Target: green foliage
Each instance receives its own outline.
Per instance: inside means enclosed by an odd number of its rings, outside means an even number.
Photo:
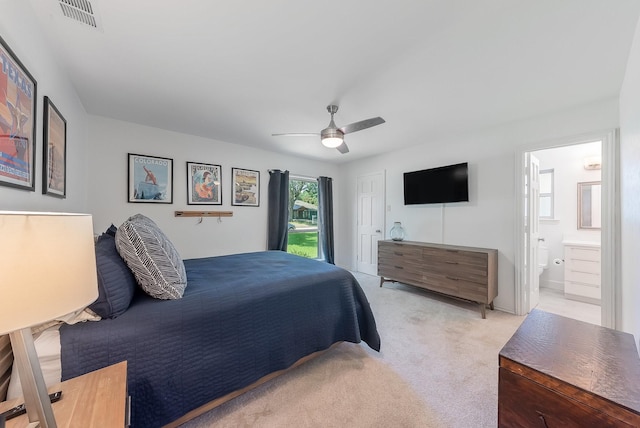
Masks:
[[[295,205],[295,201],[300,200],[317,206],[318,202],[318,185],[317,181],[304,181],[291,179],[289,182],[289,219],[293,219],[293,206]]]
[[[312,204],[316,206],[318,205],[318,182],[307,182],[307,186],[303,190],[300,195],[298,199],[302,200],[304,202]]]
[[[318,231],[313,231],[311,232],[303,232],[289,233],[288,240],[287,252],[293,254],[309,258],[318,258]]]

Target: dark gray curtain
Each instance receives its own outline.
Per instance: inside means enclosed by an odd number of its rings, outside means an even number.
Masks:
[[[289,171],[273,170],[269,170],[270,176],[268,191],[268,237],[267,250],[276,250],[287,251],[288,215],[289,183]]]
[[[318,184],[319,218],[319,225],[320,229],[319,233],[320,247],[326,263],[335,264],[334,259],[334,244],[333,221],[333,209],[332,180],[330,177],[318,177]]]

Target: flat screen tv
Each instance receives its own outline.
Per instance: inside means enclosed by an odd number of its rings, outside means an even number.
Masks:
[[[462,202],[469,201],[468,190],[468,163],[463,163],[435,168],[409,172],[404,172],[404,199],[405,205],[428,204],[439,203]]]

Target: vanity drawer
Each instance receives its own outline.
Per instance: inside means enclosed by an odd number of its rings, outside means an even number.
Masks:
[[[600,262],[601,257],[599,248],[581,247],[567,247],[566,249],[567,251],[566,258],[576,260],[591,261],[595,261]]]
[[[577,282],[586,284],[590,284],[595,286],[599,286],[601,281],[600,274],[596,273],[590,273],[575,271],[570,271],[568,275],[565,271],[565,280],[571,282]]]
[[[580,260],[573,259],[568,261],[565,265],[567,270],[570,272],[578,272],[594,274],[600,275],[600,264],[598,261]]]
[[[590,303],[598,304],[601,299],[601,290],[599,284],[590,283],[592,284],[574,282],[570,281],[565,281],[564,293],[566,298],[580,300]]]

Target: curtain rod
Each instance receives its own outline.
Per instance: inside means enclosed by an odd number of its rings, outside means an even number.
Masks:
[[[313,180],[317,180],[318,178],[319,177],[314,177],[301,175],[297,174],[290,174],[290,179],[296,179]]]
[[[292,174],[290,173],[289,175],[290,179],[294,179],[311,180],[311,181],[318,180],[319,177],[308,176],[297,174]],[[268,172],[270,172],[270,173],[274,171],[274,169],[269,169]],[[332,177],[327,177],[330,178]]]

